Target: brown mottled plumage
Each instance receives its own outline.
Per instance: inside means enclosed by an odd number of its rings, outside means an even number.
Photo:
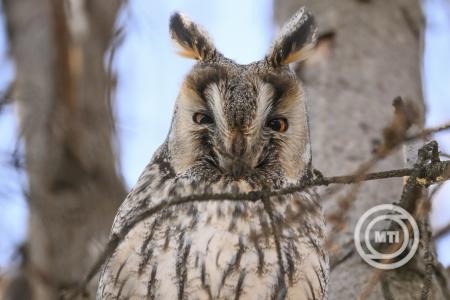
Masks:
[[[264,59],[248,65],[239,65],[219,53],[202,29],[177,12],[172,16],[170,24],[171,35],[182,55],[199,60],[183,82],[176,104],[172,125],[167,139],[154,156],[120,209],[113,226],[113,232],[117,232],[142,210],[185,195],[205,193],[244,192],[269,188],[275,189],[298,183],[310,175],[311,160],[308,123],[303,90],[287,64],[302,59],[315,40],[315,26],[311,15],[301,10],[287,24]],[[180,205],[173,205],[144,220],[132,229],[105,265],[101,276],[97,299],[325,299],[327,294],[328,259],[323,248],[324,222],[318,197],[312,190],[299,193],[252,202],[246,201],[194,201]]]

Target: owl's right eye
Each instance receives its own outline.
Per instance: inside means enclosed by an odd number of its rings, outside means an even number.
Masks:
[[[201,125],[212,124],[213,122],[213,118],[208,115],[200,112],[196,112],[193,116],[193,119],[194,123]]]

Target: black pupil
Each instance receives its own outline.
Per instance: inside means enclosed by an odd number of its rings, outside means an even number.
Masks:
[[[211,117],[205,114],[199,113],[195,113],[193,117],[193,121],[198,124],[209,124],[213,123],[213,121]]]
[[[287,122],[286,120],[282,118],[277,118],[279,119],[273,119],[268,122],[268,127],[269,127],[273,130],[278,132],[283,131],[283,132],[286,131],[287,127]]]

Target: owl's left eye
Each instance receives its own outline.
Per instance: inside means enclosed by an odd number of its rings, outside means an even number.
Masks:
[[[266,126],[270,128],[274,131],[282,133],[286,131],[288,128],[288,122],[286,118],[275,118],[268,121]]]
[[[214,123],[213,122],[213,118],[208,115],[200,112],[197,112],[193,115],[193,119],[194,123],[201,125],[210,124]]]

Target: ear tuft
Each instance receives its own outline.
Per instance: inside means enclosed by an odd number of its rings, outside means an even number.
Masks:
[[[306,59],[308,55],[315,45],[317,32],[317,28],[315,24],[314,18],[310,12],[306,11],[303,6],[284,26],[278,36],[273,43],[273,44],[266,57],[268,63],[274,67],[278,67]]]
[[[211,61],[217,56],[217,52],[212,42],[205,31],[204,31],[183,14],[176,12],[171,16],[169,25],[171,37],[177,48],[180,55],[185,57],[202,61]]]

